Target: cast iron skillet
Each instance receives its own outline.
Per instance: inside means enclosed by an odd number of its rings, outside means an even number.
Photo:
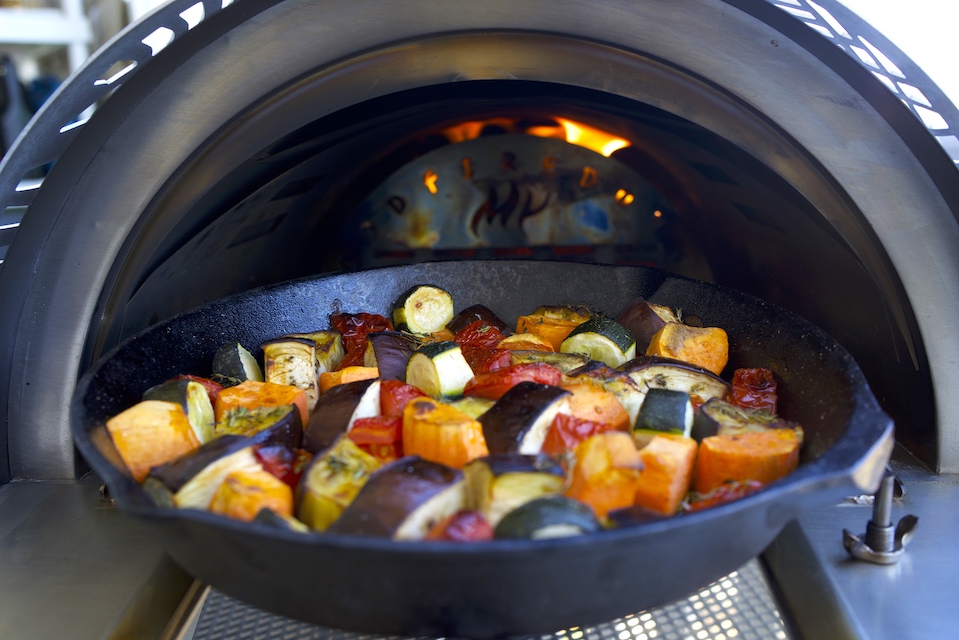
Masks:
[[[419,635],[482,638],[541,633],[601,622],[673,601],[734,570],[763,550],[786,524],[810,505],[827,505],[845,495],[876,490],[893,443],[891,420],[881,411],[856,363],[830,338],[795,315],[744,294],[642,268],[517,261],[480,261],[422,264],[300,280],[243,293],[159,323],[127,341],[105,356],[80,380],[71,407],[72,430],[79,450],[104,480],[122,509],[150,521],[166,550],[186,571],[232,596],[273,612],[333,628],[392,635]],[[103,426],[105,419],[136,403],[145,389],[183,372],[208,375],[213,353],[222,342],[238,341],[254,350],[265,340],[287,333],[327,328],[331,311],[387,313],[392,302],[411,285],[431,283],[451,291],[457,310],[482,302],[508,322],[542,304],[580,303],[614,316],[637,296],[681,308],[687,316],[697,315],[706,326],[723,326],[731,337],[728,371],[745,366],[771,367],[780,379],[780,415],[802,423],[807,437],[799,470],[747,499],[699,513],[581,537],[539,541],[497,541],[481,544],[401,543],[362,537],[298,534],[232,521],[204,512],[157,509],[125,472]]]

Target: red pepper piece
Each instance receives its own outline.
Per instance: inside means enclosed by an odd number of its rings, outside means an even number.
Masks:
[[[764,368],[744,368],[735,370],[733,376],[727,396],[727,401],[736,406],[748,409],[763,409],[775,415],[777,402],[776,383],[771,370]]]
[[[693,499],[685,506],[684,511],[689,512],[696,512],[740,499],[752,494],[763,488],[763,483],[752,480],[747,481],[729,482],[714,489],[705,495],[693,494]]]
[[[341,369],[350,366],[362,366],[367,343],[367,335],[374,332],[387,331],[393,331],[393,326],[389,319],[381,315],[364,313],[349,314],[345,313],[331,315],[330,321],[332,327],[341,333],[346,356],[337,369]]]
[[[215,403],[217,395],[223,390],[223,386],[216,382],[208,378],[192,375],[179,375],[174,377],[175,380],[185,380],[197,382],[204,386],[210,399],[211,403]]]
[[[579,443],[594,435],[616,429],[608,423],[596,422],[564,414],[558,414],[550,427],[542,447],[542,452],[550,455],[559,456],[574,450]]]
[[[480,348],[491,349],[496,347],[505,337],[503,333],[485,320],[476,320],[465,327],[456,333],[454,339],[464,350],[467,348]]]
[[[390,462],[402,456],[402,416],[378,416],[374,417],[357,419],[348,433],[348,437],[363,450],[370,454],[382,462]]]
[[[496,400],[500,398],[511,388],[521,382],[528,381],[557,386],[561,383],[563,375],[561,371],[555,367],[544,363],[524,363],[475,375],[466,385],[464,389],[464,395],[480,397]]]
[[[430,529],[425,538],[426,540],[456,542],[473,542],[488,541],[493,539],[493,529],[485,517],[479,511],[463,509],[440,521]]]
[[[312,458],[312,454],[302,449],[290,449],[283,446],[275,445],[261,446],[254,447],[254,454],[265,470],[293,488],[296,488],[302,475]]]
[[[462,352],[465,359],[470,366],[474,373],[483,373],[505,368],[512,365],[512,358],[510,350],[504,349],[495,349],[468,347],[463,347]]]
[[[395,416],[402,417],[405,408],[407,403],[412,400],[419,397],[428,397],[425,393],[416,387],[397,380],[383,380],[380,384],[380,408],[382,416]]]

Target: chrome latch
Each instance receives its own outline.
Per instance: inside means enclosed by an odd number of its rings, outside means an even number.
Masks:
[[[854,535],[849,530],[843,529],[843,545],[851,556],[857,559],[885,565],[896,563],[904,552],[907,544],[912,537],[919,519],[912,514],[904,516],[894,528],[891,522],[891,509],[895,478],[891,475],[887,475],[883,479],[874,500],[872,518],[867,524],[866,532],[860,536]]]

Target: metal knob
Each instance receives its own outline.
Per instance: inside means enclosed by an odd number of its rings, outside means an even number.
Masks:
[[[868,522],[866,532],[859,537],[844,529],[843,534],[843,545],[853,558],[880,564],[892,564],[898,561],[905,550],[906,545],[912,537],[918,521],[917,517],[913,515],[904,516],[894,528],[890,518],[895,479],[893,475],[887,475],[883,479],[878,492],[874,498],[872,519]]]

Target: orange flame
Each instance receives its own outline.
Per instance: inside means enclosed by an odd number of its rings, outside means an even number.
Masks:
[[[486,126],[495,126],[510,133],[519,133],[537,137],[562,139],[569,143],[589,149],[606,157],[620,149],[631,146],[631,142],[606,131],[578,122],[558,117],[553,119],[557,125],[539,124],[523,127],[517,119],[493,118],[475,121],[467,121],[443,130],[444,134],[453,144],[479,138]]]

